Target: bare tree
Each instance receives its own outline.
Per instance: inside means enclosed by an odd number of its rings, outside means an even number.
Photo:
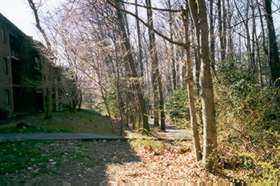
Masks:
[[[47,64],[53,60],[53,53],[50,40],[49,39],[46,33],[46,32],[41,25],[41,22],[39,17],[38,10],[41,5],[41,2],[37,3],[37,4],[32,0],[28,0],[29,5],[31,9],[33,12],[36,23],[36,26],[39,31],[43,37],[45,42],[47,46],[47,48],[44,52],[44,59],[45,57],[47,61],[44,61],[43,64],[43,74],[45,77],[44,85],[45,95],[45,117],[46,119],[51,117],[53,108],[52,107],[53,103],[52,96],[53,89],[52,84],[52,79],[51,74],[52,76],[51,68],[50,64]]]
[[[185,33],[186,45],[186,51],[187,57],[186,61],[187,65],[186,66],[187,75],[186,84],[187,82],[188,98],[189,106],[190,118],[192,129],[193,137],[192,135],[193,140],[194,152],[195,152],[196,160],[198,161],[202,159],[202,153],[200,143],[200,139],[199,135],[197,118],[195,105],[196,101],[196,98],[194,92],[193,70],[193,66],[191,54],[190,45],[190,31],[189,26],[190,22],[189,17],[189,10],[190,9],[186,8],[184,16]]]
[[[158,112],[160,112],[161,130],[165,130],[165,122],[164,103],[163,90],[161,76],[159,69],[158,58],[157,50],[156,45],[156,41],[155,34],[152,28],[154,28],[153,17],[152,9],[148,7],[147,11],[147,15],[149,27],[149,49],[151,53],[150,55],[151,57],[152,75],[152,79],[154,98],[154,126],[159,126],[159,122],[158,118],[159,114]],[[151,2],[150,0],[146,0],[146,5],[149,7],[153,7],[151,6]]]
[[[209,29],[207,17],[206,4],[204,0],[199,0],[197,1],[193,0],[189,0],[189,6],[193,21],[199,19],[199,25],[197,21],[194,21],[194,26],[197,31],[195,32],[200,32],[200,38],[198,38],[201,43],[201,57],[202,61],[200,77],[201,95],[202,110],[203,122],[203,162],[207,168],[212,168],[213,163],[211,157],[213,153],[217,146],[217,137],[215,115],[215,107],[214,100],[213,85],[210,67],[211,64],[209,46]]]
[[[129,39],[125,30],[125,25],[124,21],[123,12],[120,11],[122,4],[121,6],[121,1],[117,0],[116,4],[117,10],[117,17],[119,24],[121,32],[121,37],[124,41],[123,45],[123,49],[127,52],[125,56],[126,60],[125,61],[129,64],[131,72],[132,72],[132,77],[137,78],[138,78],[137,72],[133,56],[132,55],[132,51]],[[148,122],[147,110],[146,105],[144,98],[143,91],[142,93],[141,86],[139,80],[136,80],[133,84],[134,87],[137,92],[137,95],[140,107],[142,120],[143,124],[142,126],[145,130],[149,131],[150,130]]]
[[[268,38],[269,48],[268,52],[269,60],[271,75],[271,80],[273,84],[275,84],[276,87],[280,87],[280,83],[279,79],[280,75],[280,64],[279,55],[275,30],[272,14],[272,0],[264,0],[265,14],[267,24],[268,34]]]

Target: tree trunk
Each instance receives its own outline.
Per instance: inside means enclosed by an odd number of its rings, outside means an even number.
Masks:
[[[214,98],[213,85],[210,66],[211,62],[210,58],[209,43],[209,30],[207,18],[207,12],[206,5],[204,0],[189,0],[190,4],[190,8],[193,20],[195,19],[195,17],[200,19],[200,25],[195,24],[195,28],[201,32],[200,38],[201,44],[201,55],[202,63],[200,76],[201,96],[202,109],[203,123],[203,162],[206,168],[211,168],[213,165],[213,160],[211,157],[213,153],[217,146],[217,136],[215,116],[215,109]]]
[[[200,30],[198,29],[193,29],[195,30],[194,32],[196,36],[195,39],[196,37],[195,41],[196,41],[194,46],[195,46],[194,50],[195,54],[195,79],[197,87],[197,90],[201,89],[200,88],[199,83],[201,67],[201,63],[200,56],[201,56],[200,51],[200,34]],[[194,17],[192,16],[193,21],[194,25],[200,26],[199,17],[197,16],[198,17]],[[198,15],[198,14],[197,4],[192,5],[194,6],[192,11],[194,11],[193,13]]]
[[[280,79],[279,81],[280,73],[280,64],[278,48],[277,43],[277,38],[275,33],[275,29],[272,14],[272,0],[264,0],[265,14],[267,24],[268,34],[268,38],[269,48],[268,52],[269,60],[271,75],[271,81],[274,86],[279,87],[280,87]]]
[[[174,53],[175,47],[174,49],[174,44],[170,43],[170,48],[171,46],[170,50],[171,58],[172,76],[173,90],[176,90],[177,86],[177,79],[176,66],[175,51]],[[173,16],[172,12],[169,12],[169,19],[170,39],[174,40],[173,39],[174,37],[173,30]],[[169,9],[173,8],[171,6],[171,0],[168,0],[168,7]]]
[[[252,50],[251,38],[249,26],[249,15],[250,1],[247,1],[246,10],[246,15],[244,24],[246,32],[247,44],[247,51],[249,55],[249,64],[248,68],[251,73],[253,73],[254,69],[254,62],[255,64]]]
[[[159,78],[159,85],[160,101],[160,121],[161,119],[160,128],[163,132],[164,131],[166,130],[165,117],[164,101],[163,90],[162,85],[161,78]]]
[[[141,38],[141,31],[140,24],[138,19],[136,19],[136,27],[137,31],[138,47],[138,53],[139,53],[138,57],[138,61],[140,68],[140,74],[142,78],[144,76],[144,72],[143,57],[142,41]],[[138,5],[138,0],[135,0],[135,13],[137,17],[138,15],[138,8],[137,3]]]
[[[263,14],[262,11],[261,6],[258,0],[257,1],[257,3],[256,1],[258,9],[260,18],[260,21],[262,33],[262,43],[264,52],[267,58],[268,58],[268,50],[266,44],[266,38],[264,26]]]
[[[218,0],[217,4],[218,12],[218,27],[219,33],[220,49],[220,60],[223,61],[225,60],[225,48],[224,37],[223,28],[224,30],[223,25],[224,19],[222,15],[223,11],[222,13],[222,0]]]
[[[229,59],[233,60],[233,56],[235,52],[234,50],[233,35],[233,31],[230,29],[228,29],[227,40],[228,40],[227,45],[228,45],[227,48],[227,55],[231,58]],[[232,8],[230,4],[230,0],[227,0],[227,12],[228,10],[227,15],[228,19],[227,20],[227,27],[230,28],[231,26],[233,16],[233,12]]]
[[[224,45],[222,49],[224,59],[226,59],[227,55],[227,27],[228,15],[227,13],[225,0],[222,0],[222,4],[223,18],[223,26],[222,33],[223,45]]]
[[[214,0],[211,0],[209,1],[210,5],[210,36],[211,42],[210,40],[211,56],[211,65],[214,72],[215,70],[215,37],[214,30],[215,26],[214,9]]]
[[[126,32],[124,18],[123,14],[120,9],[122,5],[120,0],[117,0],[116,6],[117,8],[117,16],[121,32],[121,39],[122,37],[124,41],[123,44],[123,48],[126,52],[127,51],[125,56],[124,56],[126,60],[125,60],[129,65],[132,75],[133,78],[136,79],[133,83],[133,86],[137,92],[136,93],[139,103],[140,111],[141,109],[142,124],[143,130],[144,128],[147,132],[148,131],[150,130],[148,122],[148,117],[146,105],[144,98],[143,92],[142,91],[142,87],[138,76],[134,59],[132,55],[132,52],[129,39]]]
[[[257,5],[256,4],[255,5],[253,0],[251,0],[252,18],[252,28],[253,46],[253,54],[254,60],[256,64],[254,71],[254,73],[257,81],[258,79],[260,84],[262,86],[263,86],[262,75],[262,70],[261,59],[260,52],[259,41],[257,36],[256,17],[256,9]]]
[[[186,62],[186,69],[182,69],[187,71],[187,77],[184,81],[186,80],[187,87],[188,93],[189,110],[193,136],[192,137],[193,144],[196,160],[199,161],[202,159],[202,153],[200,143],[198,127],[195,104],[196,100],[194,92],[193,69],[192,59],[191,54],[190,45],[189,26],[189,11],[187,7],[186,10],[184,17],[185,34],[186,46],[186,53],[187,57]]]
[[[148,34],[149,36],[149,49],[151,57],[152,69],[152,80],[154,95],[154,126],[158,126],[159,124],[158,118],[159,112],[160,110],[161,129],[165,131],[165,120],[164,105],[164,101],[162,85],[160,72],[159,69],[158,58],[156,46],[156,41],[155,34],[152,28],[154,27],[153,20],[153,15],[151,7],[151,0],[146,0],[146,5],[148,6],[147,11],[148,24],[150,26]]]
[[[253,61],[252,68],[253,68],[252,70],[252,74],[254,78],[254,79],[258,79],[257,76],[258,75],[257,72],[256,55],[256,44],[257,40],[256,33],[256,22],[255,7],[254,2],[255,1],[251,0],[251,4],[252,18],[252,49],[251,56],[253,60],[251,61]]]

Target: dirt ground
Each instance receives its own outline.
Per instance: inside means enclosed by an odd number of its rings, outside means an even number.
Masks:
[[[42,154],[47,154],[48,160],[46,164],[42,163],[40,166],[31,164],[21,169],[4,174],[0,174],[1,185],[5,185],[9,183],[20,183],[44,185],[87,185],[98,185],[102,182],[104,186],[113,181],[125,183],[142,183],[146,182],[153,183],[160,183],[161,181],[165,183],[169,183],[212,182],[216,182],[223,179],[212,174],[203,169],[195,162],[191,152],[190,142],[165,143],[159,142],[144,142],[110,141],[61,141],[48,143],[36,144],[33,148],[40,148]]]

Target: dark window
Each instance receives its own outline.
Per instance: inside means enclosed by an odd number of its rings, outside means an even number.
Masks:
[[[10,104],[10,93],[8,89],[6,90],[5,91],[5,101],[7,106],[10,106],[11,102]]]
[[[5,42],[5,33],[3,28],[0,28],[0,33],[1,41],[4,42]]]
[[[3,61],[4,65],[3,63],[4,68],[4,72],[7,76],[9,73],[9,71],[8,60],[5,56],[3,59]]]
[[[7,38],[6,35],[7,37],[6,33],[5,28],[3,31],[3,42],[6,43],[7,42]]]
[[[35,65],[34,63],[34,69],[39,71],[40,69],[40,62],[38,57],[35,57],[34,60]]]

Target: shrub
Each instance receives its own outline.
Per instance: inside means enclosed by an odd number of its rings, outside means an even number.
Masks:
[[[187,96],[187,90],[183,88],[175,91],[174,92],[167,100],[165,104],[166,111],[170,119],[175,125],[182,126],[186,127],[186,120],[189,120],[190,116],[189,115],[188,103]]]
[[[222,66],[217,73],[218,75],[215,84],[217,107],[217,120],[220,134],[219,139],[222,146],[227,146],[230,150],[224,153],[228,156],[236,157],[238,159],[242,159],[242,154],[250,154],[255,158],[250,158],[249,165],[247,160],[241,163],[240,168],[253,168],[258,171],[251,176],[257,176],[262,179],[268,180],[275,179],[280,170],[279,161],[279,154],[275,149],[275,147],[279,147],[280,115],[280,107],[276,104],[277,100],[280,96],[280,92],[278,89],[271,87],[261,87],[250,75],[247,71],[243,70],[235,65],[229,63]]]

